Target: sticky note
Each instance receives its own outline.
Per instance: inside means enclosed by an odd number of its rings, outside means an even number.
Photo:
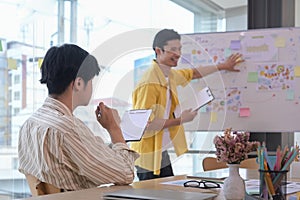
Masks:
[[[286,43],[285,38],[281,37],[277,37],[275,41],[275,46],[278,47],[285,47],[286,45]]]
[[[286,100],[294,100],[294,95],[295,97],[294,93],[294,90],[287,90],[286,93]]]
[[[240,111],[239,116],[242,117],[249,117],[250,115],[250,108],[240,108]]]
[[[294,69],[294,73],[295,77],[300,77],[300,66],[296,66]]]
[[[249,72],[248,74],[247,81],[250,82],[258,82],[258,72]]]
[[[9,58],[7,59],[8,69],[12,70],[17,69],[17,60],[15,59]]]
[[[240,50],[241,48],[241,44],[240,40],[231,40],[230,47],[231,50]]]
[[[207,105],[203,106],[198,110],[202,113],[206,113],[207,111]]]
[[[211,121],[213,123],[217,122],[217,113],[215,112],[211,112],[210,122]]]
[[[38,60],[38,66],[40,69],[43,61],[43,60],[44,59],[40,58]]]
[[[229,57],[232,53],[230,48],[225,48],[224,50],[224,54],[225,58]]]

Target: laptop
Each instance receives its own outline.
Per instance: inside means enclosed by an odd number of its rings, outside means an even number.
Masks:
[[[210,200],[217,196],[217,194],[211,193],[191,192],[183,191],[179,191],[163,189],[156,189],[158,190],[150,189],[135,189],[131,188],[133,189],[120,190],[112,192],[104,193],[103,199],[108,200],[122,200],[129,199],[150,200],[196,200],[194,199],[201,200]]]

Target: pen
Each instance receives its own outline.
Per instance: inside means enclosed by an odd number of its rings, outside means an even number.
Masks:
[[[274,186],[272,182],[271,174],[268,172],[269,170],[267,163],[266,159],[265,161],[264,159],[264,166],[265,174],[264,178],[269,192],[270,192],[272,196],[275,195],[275,191]]]
[[[97,107],[99,108],[99,110],[97,114],[97,118],[100,119],[101,117],[101,113],[102,115],[100,108],[101,107]]]

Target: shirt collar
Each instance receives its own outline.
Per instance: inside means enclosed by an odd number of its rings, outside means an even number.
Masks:
[[[68,116],[73,117],[73,114],[72,113],[66,105],[59,101],[53,98],[48,96],[45,101],[44,104],[45,107],[48,107],[57,111],[63,115],[64,115]]]
[[[165,76],[159,66],[159,65],[155,59],[153,59],[152,63],[153,69],[157,76],[157,81],[162,85],[166,86],[168,85],[167,80]]]

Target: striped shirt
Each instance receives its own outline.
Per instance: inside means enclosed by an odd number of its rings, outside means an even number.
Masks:
[[[64,104],[48,96],[42,107],[35,112],[23,125],[20,130],[19,137],[18,151],[19,159],[19,171],[25,174],[31,174],[43,182],[49,183],[59,188],[69,190],[75,190],[94,187],[104,184],[110,183],[119,184],[130,184],[134,178],[134,161],[138,158],[138,154],[130,149],[125,143],[113,143],[111,147],[103,142],[101,138],[94,135],[91,131],[80,119],[76,118]]]

